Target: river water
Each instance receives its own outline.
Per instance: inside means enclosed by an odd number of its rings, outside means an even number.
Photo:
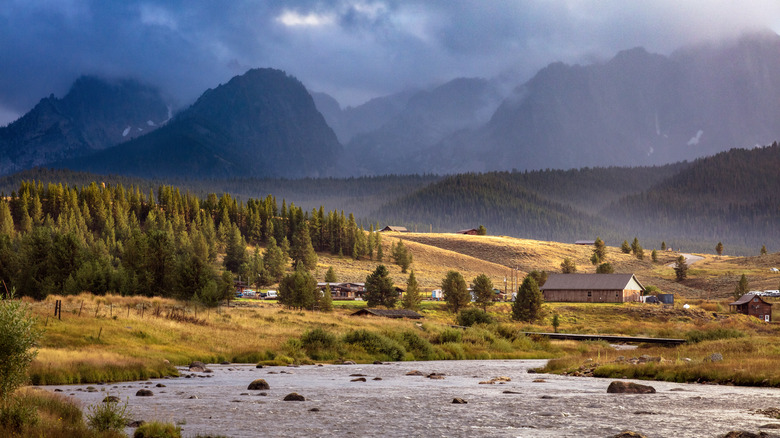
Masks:
[[[405,362],[371,365],[337,365],[257,368],[253,365],[208,365],[215,372],[192,377],[94,386],[98,392],[86,392],[87,385],[51,386],[47,390],[59,389],[88,405],[100,402],[107,393],[128,401],[133,420],[157,420],[180,423],[185,437],[212,434],[233,437],[284,436],[306,437],[310,436],[509,437],[608,437],[625,430],[633,430],[651,437],[717,437],[733,430],[757,431],[760,425],[780,422],[750,412],[780,405],[780,390],[775,389],[638,381],[655,387],[657,394],[637,395],[606,394],[609,379],[530,374],[526,370],[543,365],[541,360],[494,360],[490,361],[455,361]],[[249,391],[246,387],[257,377],[269,382],[270,391]],[[444,374],[444,379],[435,380],[420,376],[406,376],[411,370]],[[290,392],[297,392],[307,399],[303,402],[281,401]],[[512,380],[502,384],[478,384],[500,375]],[[136,397],[140,388],[152,389],[152,397]],[[352,382],[353,374],[364,374],[367,382]],[[452,404],[454,397],[464,398],[468,404]],[[182,368],[182,375],[193,374]]]

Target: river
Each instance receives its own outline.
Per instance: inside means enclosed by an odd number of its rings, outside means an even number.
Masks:
[[[651,437],[716,437],[733,430],[758,431],[759,425],[780,422],[750,412],[780,405],[780,389],[636,381],[654,386],[657,394],[637,395],[606,394],[609,379],[530,374],[526,370],[543,365],[542,360],[491,360],[487,361],[453,361],[407,362],[371,365],[337,365],[257,368],[253,365],[208,365],[214,373],[145,382],[97,385],[98,392],[87,392],[87,385],[47,386],[46,390],[59,390],[80,400],[87,405],[100,402],[107,393],[128,400],[133,419],[146,420],[156,419],[180,424],[185,437],[210,434],[234,437],[283,436],[309,436],[510,437],[608,437],[625,430],[633,430]],[[264,378],[271,387],[266,391],[248,391],[247,386],[256,378]],[[444,378],[436,380],[420,376],[406,376],[411,370],[444,374]],[[281,401],[290,392],[297,392],[307,399],[303,402]],[[478,384],[500,375],[512,380],[502,384]],[[155,392],[152,397],[139,397],[134,394],[143,387]],[[354,374],[365,374],[366,382],[353,382]],[[452,404],[454,397],[464,398],[468,404]],[[193,374],[182,368],[182,374]]]

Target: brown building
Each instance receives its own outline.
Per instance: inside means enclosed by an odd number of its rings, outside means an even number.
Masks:
[[[633,274],[551,274],[544,285],[540,289],[543,294],[544,300],[550,302],[584,302],[593,303],[606,302],[610,303],[623,302],[639,302],[644,289]]]
[[[397,226],[387,226],[379,230],[381,232],[409,232],[405,227]]]
[[[456,232],[457,234],[472,235],[478,235],[478,229],[472,228],[470,229],[460,230]]]
[[[736,301],[737,302],[730,303],[730,307],[737,312],[740,313],[758,318],[766,322],[771,322],[772,318],[772,304],[765,301],[759,295],[753,294],[746,294]]]
[[[352,316],[364,316],[369,315],[374,316],[378,316],[390,318],[402,318],[419,319],[423,316],[412,310],[400,309],[384,309],[364,308],[359,310],[352,314]]]

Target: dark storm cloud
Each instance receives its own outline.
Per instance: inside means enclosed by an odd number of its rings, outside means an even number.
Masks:
[[[329,1],[234,0],[226,2],[207,0],[6,0],[0,8],[0,125],[29,109],[37,100],[52,93],[60,97],[79,74],[134,77],[156,85],[176,98],[179,104],[187,104],[207,88],[222,83],[252,67],[277,67],[294,75],[312,89],[329,92],[345,103],[357,103],[370,97],[462,76],[490,76],[510,72],[512,81],[519,83],[551,61],[583,62],[610,57],[617,51],[640,45],[662,54],[695,41],[735,35],[746,28],[780,28],[780,5],[775,1],[740,2],[703,0],[636,2],[622,0],[582,1],[351,0]]]

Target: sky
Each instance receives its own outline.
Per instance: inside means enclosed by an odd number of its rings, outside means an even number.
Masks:
[[[0,5],[0,127],[29,111],[39,100],[52,94],[62,98],[78,75],[89,74],[110,78],[131,77],[159,87],[180,107],[193,102],[206,88],[212,88],[251,68],[270,67],[281,69],[301,80],[310,90],[330,93],[345,107],[406,89],[434,85],[459,77],[500,77],[514,85],[522,84],[543,66],[556,61],[585,64],[607,60],[620,50],[641,46],[652,52],[667,54],[682,46],[734,37],[747,30],[769,29],[780,32],[780,3],[776,0],[731,1],[711,0],[554,0],[536,1],[514,0],[345,0],[323,1],[301,0],[1,0]]]

